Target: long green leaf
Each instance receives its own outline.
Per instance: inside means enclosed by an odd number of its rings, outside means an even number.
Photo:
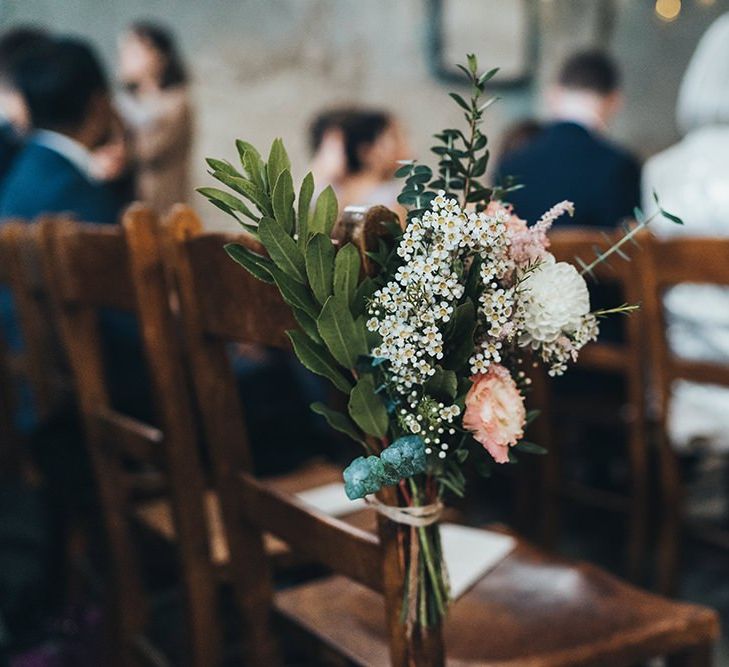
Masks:
[[[284,169],[279,176],[274,187],[272,197],[272,204],[275,218],[290,237],[293,235],[294,227],[294,214],[293,205],[295,197],[293,186],[293,182],[290,171]]]
[[[236,145],[241,163],[249,179],[255,183],[264,192],[267,190],[265,178],[265,165],[257,149],[251,143],[238,139]]]
[[[327,186],[318,197],[312,218],[309,222],[309,231],[312,233],[323,233],[330,237],[334,225],[337,219],[338,210],[338,206],[335,193],[331,186]]]
[[[310,285],[317,300],[323,305],[332,294],[335,254],[335,250],[330,238],[324,234],[316,233],[308,242],[305,256],[306,270]]]
[[[230,243],[225,245],[225,249],[229,256],[255,277],[260,280],[270,284],[274,282],[270,271],[272,263],[265,258],[251,251],[240,244],[236,243]]]
[[[355,291],[352,307],[353,314],[357,316],[365,314],[369,300],[377,289],[377,284],[371,277],[366,277],[359,285]]]
[[[302,181],[300,189],[298,203],[298,230],[297,228],[299,246],[303,249],[307,246],[309,232],[308,225],[311,201],[315,186],[313,176],[309,171]]]
[[[259,226],[259,236],[274,263],[289,276],[303,285],[306,281],[306,270],[304,258],[298,246],[277,221],[268,217],[262,217]]]
[[[350,415],[354,421],[364,432],[376,437],[382,438],[387,434],[388,422],[387,410],[381,399],[375,392],[374,380],[371,375],[363,375],[350,393],[348,408]]]
[[[258,224],[259,219],[239,198],[229,193],[214,187],[202,187],[195,190],[205,197],[213,204],[237,218],[234,214],[237,212],[241,213]]]
[[[285,170],[291,171],[291,164],[281,138],[276,138],[273,142],[270,151],[268,161],[266,167],[269,185],[272,189],[277,181],[280,174]]]
[[[339,363],[348,368],[354,368],[359,357],[367,354],[367,348],[363,343],[356,324],[346,303],[332,295],[325,303],[317,320],[317,326],[321,337],[334,357]]]
[[[474,342],[473,338],[476,325],[476,317],[474,303],[469,299],[455,309],[453,331],[447,342],[443,367],[451,370],[458,371],[467,363],[474,350]]]
[[[213,172],[218,172],[216,171],[227,173],[232,176],[242,176],[233,165],[229,162],[225,160],[221,160],[213,158],[206,158],[205,160],[207,164]]]
[[[334,360],[324,347],[313,342],[302,332],[291,330],[286,332],[293,345],[294,351],[301,362],[307,369],[330,380],[343,393],[348,394],[353,387],[341,371]]]
[[[269,270],[284,300],[293,307],[304,311],[306,314],[315,319],[318,317],[320,309],[318,305],[314,300],[309,291],[305,286],[290,277],[276,266],[272,264]]]
[[[362,436],[355,425],[347,415],[331,409],[321,402],[312,403],[310,407],[313,412],[320,415],[325,418],[330,427],[348,436],[356,442],[366,446]]]
[[[263,215],[272,216],[273,210],[267,194],[251,181],[241,176],[233,176],[228,173],[219,171],[214,171],[212,176],[251,201],[259,210]]]
[[[294,316],[301,328],[309,337],[313,341],[319,344],[323,343],[319,334],[316,321],[304,311],[296,307],[292,307],[292,311]]]
[[[356,247],[352,244],[348,243],[337,252],[335,260],[334,275],[334,294],[345,300],[351,306],[353,302],[359,276],[360,268],[360,254]]]
[[[425,391],[431,396],[442,401],[453,401],[456,397],[458,386],[458,380],[455,372],[438,368],[433,376],[429,378],[424,387]]]

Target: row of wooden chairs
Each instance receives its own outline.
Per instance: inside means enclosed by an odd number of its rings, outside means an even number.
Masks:
[[[708,665],[719,622],[713,612],[696,606],[672,602],[631,587],[595,567],[550,556],[520,540],[515,551],[453,606],[442,634],[408,635],[400,621],[403,580],[393,525],[370,515],[348,522],[322,514],[299,500],[292,492],[330,481],[340,475],[328,467],[269,481],[253,475],[249,442],[228,352],[230,342],[289,348],[284,333],[294,322],[274,287],[259,283],[227,258],[222,246],[232,238],[204,232],[191,209],[177,206],[162,227],[149,210],[137,204],[126,213],[122,227],[105,227],[48,221],[26,226],[0,238],[3,253],[17,253],[20,236],[35,246],[34,259],[13,275],[22,281],[30,265],[41,266],[42,288],[63,341],[73,379],[106,526],[112,565],[110,597],[114,604],[115,657],[120,665],[219,665],[224,655],[217,593],[223,587],[231,588],[241,617],[238,628],[246,665],[275,665],[282,659],[272,619],[280,616],[344,659],[361,665],[442,665],[446,656],[453,665],[631,665],[658,655],[668,655],[673,664]],[[113,409],[104,367],[98,315],[109,308],[133,313],[138,320],[157,411],[156,424],[143,423]],[[186,653],[179,663],[170,663],[149,635],[150,598],[145,592],[133,526],[151,528],[175,545],[184,597]],[[332,575],[276,591],[271,569],[281,544],[295,556],[328,567]],[[208,472],[200,452],[204,444],[213,464]]]
[[[538,438],[552,450],[544,465],[544,485],[545,531],[548,543],[554,542],[560,517],[559,502],[565,500],[620,513],[625,517],[627,554],[627,573],[632,580],[639,580],[647,563],[651,518],[657,518],[658,532],[655,566],[657,588],[665,593],[675,593],[678,580],[681,542],[685,527],[715,545],[725,548],[729,547],[729,531],[688,524],[684,520],[683,493],[679,456],[671,445],[668,429],[671,389],[674,382],[680,379],[729,386],[729,364],[687,362],[674,356],[669,345],[662,301],[665,291],[680,283],[701,283],[729,286],[729,241],[721,239],[679,239],[659,241],[646,233],[637,245],[624,248],[630,261],[614,256],[609,262],[595,266],[593,273],[596,284],[616,287],[616,297],[627,303],[640,304],[640,309],[625,319],[622,341],[598,341],[587,346],[579,356],[578,367],[591,372],[598,382],[601,375],[621,377],[624,384],[624,405],[608,405],[607,420],[623,423],[629,476],[627,489],[623,492],[593,488],[576,482],[565,475],[559,438],[555,437],[553,422],[557,401],[544,382],[537,383],[537,403],[549,407],[545,419],[537,422]],[[574,261],[577,256],[586,261],[618,239],[588,230],[558,230],[551,235],[551,250],[559,260]],[[565,404],[569,418],[579,420],[581,415],[599,416],[605,412],[594,400],[590,406]],[[652,496],[652,488],[658,489],[658,504]],[[590,443],[586,442],[583,449],[588,457]]]

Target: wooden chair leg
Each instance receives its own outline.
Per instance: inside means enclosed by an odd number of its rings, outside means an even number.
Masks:
[[[629,579],[635,583],[640,583],[643,577],[647,547],[649,488],[648,463],[645,439],[638,437],[632,437],[630,443],[631,480],[630,509],[628,520],[627,574]]]
[[[673,595],[677,592],[680,555],[680,546],[683,511],[683,490],[680,473],[678,458],[665,441],[661,447],[660,460],[662,516],[659,531],[657,561],[657,587],[660,592],[667,595]]]
[[[713,662],[713,644],[704,644],[684,650],[666,658],[666,663],[667,667],[709,667]]]

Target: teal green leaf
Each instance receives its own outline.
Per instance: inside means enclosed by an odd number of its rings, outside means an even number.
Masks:
[[[225,245],[225,249],[229,256],[255,277],[260,280],[269,284],[274,282],[271,273],[272,263],[264,257],[257,254],[240,244],[236,243],[230,243]]]
[[[235,212],[241,213],[258,224],[259,219],[239,198],[229,193],[214,187],[202,187],[195,190],[205,197],[214,205],[237,218]],[[252,225],[246,225],[248,228]]]
[[[293,205],[295,196],[291,174],[288,170],[285,170],[279,175],[273,190],[272,199],[275,220],[279,223],[289,236],[293,236],[294,226],[294,214]]]
[[[311,201],[315,186],[313,176],[309,171],[302,181],[300,189],[298,203],[298,241],[302,249],[306,247],[309,233],[308,225]]]
[[[352,387],[351,382],[345,377],[340,368],[324,347],[313,342],[302,331],[286,331],[288,336],[292,343],[296,355],[303,365],[309,370],[330,380],[342,393],[349,394]]]
[[[291,171],[291,164],[281,138],[276,138],[273,142],[270,151],[268,161],[266,167],[269,185],[272,189],[277,181],[280,174],[285,170]]]
[[[366,355],[368,351],[356,324],[346,303],[336,297],[332,296],[326,301],[317,319],[317,326],[321,337],[331,353],[339,363],[348,368],[354,368],[359,356]]]
[[[348,436],[356,442],[366,446],[361,433],[347,415],[331,409],[321,402],[312,403],[310,407],[313,412],[324,417],[330,427]]]
[[[259,226],[259,236],[274,263],[289,276],[303,285],[306,281],[306,271],[304,258],[298,246],[277,221],[268,217],[262,217]]]
[[[360,271],[360,254],[356,247],[349,242],[337,252],[335,260],[334,275],[334,294],[345,300],[351,306],[353,302]]]
[[[290,277],[273,263],[269,269],[272,276],[284,300],[293,307],[304,311],[306,314],[315,319],[318,317],[320,309],[314,300],[309,291],[304,285]]]
[[[380,397],[375,392],[374,380],[371,375],[363,375],[351,391],[348,406],[350,415],[354,421],[364,432],[376,437],[381,438],[387,434],[388,422],[388,417],[386,408]]]
[[[330,236],[338,214],[338,206],[336,196],[331,186],[327,186],[318,197],[312,218],[309,222],[309,231],[312,233],[323,233]]]
[[[441,368],[437,368],[435,374],[431,376],[425,384],[424,389],[431,396],[441,401],[452,401],[456,398],[458,387],[458,379],[456,373],[451,370],[445,370]]]
[[[306,271],[311,288],[317,300],[323,305],[332,294],[335,256],[335,249],[329,237],[321,233],[317,233],[311,237],[306,247],[305,259]]]
[[[383,485],[383,479],[386,475],[383,462],[379,457],[373,455],[366,458],[361,456],[355,459],[347,466],[343,472],[344,486],[346,495],[351,500],[358,499],[377,492]]]

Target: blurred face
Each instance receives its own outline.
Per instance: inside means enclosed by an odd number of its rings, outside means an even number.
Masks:
[[[88,118],[84,128],[82,140],[85,145],[91,149],[95,149],[111,140],[114,123],[116,117],[112,105],[110,95],[106,93],[98,93],[92,98],[89,108]]]
[[[15,90],[3,84],[0,84],[0,110],[17,132],[24,134],[30,129],[30,118],[25,101],[22,95]]]
[[[400,123],[393,119],[372,145],[365,150],[362,161],[366,169],[375,173],[384,180],[392,179],[398,166],[398,161],[409,158],[409,147],[405,133]]]
[[[124,85],[131,85],[144,90],[159,84],[165,63],[157,50],[152,47],[147,41],[141,38],[135,32],[127,32],[119,40],[119,76]]]

